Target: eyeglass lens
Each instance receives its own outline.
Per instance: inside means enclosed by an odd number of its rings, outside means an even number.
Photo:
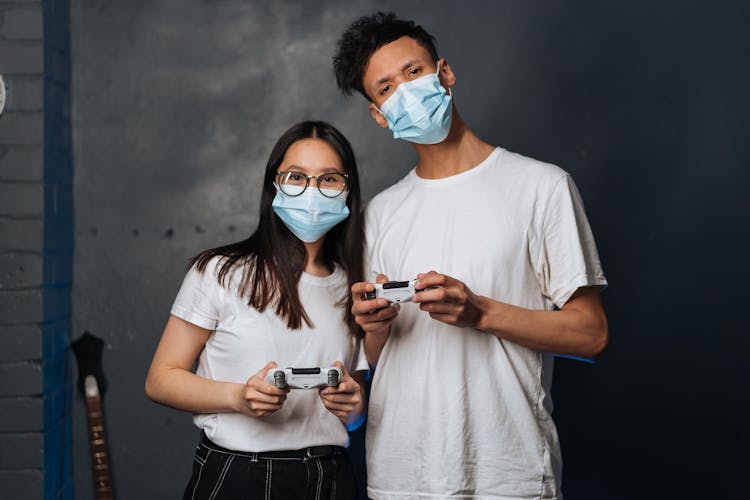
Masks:
[[[338,195],[346,189],[346,177],[342,174],[334,172],[321,174],[317,176],[308,176],[300,172],[288,171],[286,172],[280,172],[278,179],[280,189],[287,195],[294,196],[301,194],[309,184],[308,179],[316,179],[317,187],[323,195],[330,197],[334,197]]]

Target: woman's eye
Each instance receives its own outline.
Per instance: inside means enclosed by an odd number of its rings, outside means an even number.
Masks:
[[[379,93],[381,95],[385,95],[389,90],[390,92],[391,87],[392,86],[388,85],[382,88]]]
[[[302,179],[302,176],[299,174],[291,173],[293,174],[289,174],[289,179],[293,181],[298,181]]]

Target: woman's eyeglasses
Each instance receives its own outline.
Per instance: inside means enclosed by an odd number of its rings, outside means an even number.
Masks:
[[[293,171],[281,171],[277,173],[277,184],[280,190],[288,196],[299,196],[309,187],[310,179],[315,179],[317,188],[322,195],[330,198],[334,198],[346,191],[348,175],[340,172],[330,172],[317,175],[309,176],[301,172]]]

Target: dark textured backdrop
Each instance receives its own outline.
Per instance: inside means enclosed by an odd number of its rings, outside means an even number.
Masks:
[[[573,174],[584,198],[611,288],[604,295],[611,328],[611,347],[596,366],[561,359],[556,368],[554,395],[565,463],[563,488],[567,499],[740,498],[748,444],[747,376],[748,328],[744,325],[747,272],[748,161],[746,154],[750,44],[746,33],[750,10],[745,2],[681,2],[436,1],[405,5],[392,1],[266,2],[175,0],[158,2],[71,0],[72,78],[76,225],[73,318],[74,338],[87,328],[107,341],[104,362],[109,381],[106,409],[116,488],[121,498],[157,499],[178,497],[189,473],[196,432],[188,415],[150,403],[143,394],[143,379],[189,257],[204,248],[240,239],[254,230],[263,167],[274,141],[292,123],[309,118],[330,120],[349,137],[358,156],[366,198],[400,178],[415,162],[412,150],[372,124],[362,98],[339,96],[329,67],[336,38],[351,19],[381,8],[415,18],[438,38],[438,49],[456,71],[455,103],[481,138],[511,150],[560,165]],[[82,402],[75,400],[76,499],[92,498]]]

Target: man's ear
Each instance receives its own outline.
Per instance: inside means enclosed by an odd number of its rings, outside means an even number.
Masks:
[[[386,119],[378,110],[374,103],[370,102],[368,108],[374,121],[382,128],[387,128],[388,124]]]
[[[439,77],[441,83],[445,88],[449,88],[455,85],[456,81],[455,75],[452,70],[452,69],[445,59],[439,59],[440,69],[438,77]]]

